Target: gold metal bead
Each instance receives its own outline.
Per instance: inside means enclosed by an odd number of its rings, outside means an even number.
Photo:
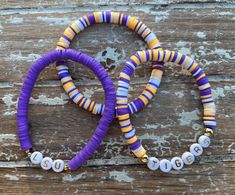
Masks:
[[[145,154],[141,159],[141,160],[143,163],[147,163],[149,158],[147,154]]]
[[[30,150],[26,150],[25,152],[28,158],[30,158],[31,154],[32,154]]]
[[[204,131],[204,135],[208,136],[212,136],[214,134],[213,130],[209,128],[205,128]]]
[[[66,163],[64,167],[64,171],[68,171],[71,170],[67,163]]]

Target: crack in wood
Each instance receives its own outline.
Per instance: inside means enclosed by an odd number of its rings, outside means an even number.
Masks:
[[[139,165],[144,164],[137,159],[133,157],[134,158],[122,158],[114,159],[116,158],[108,159],[94,159],[88,160],[86,164],[84,165],[82,165],[86,167],[103,166],[112,166],[135,165]],[[203,164],[208,163],[215,163],[230,162],[234,162],[235,160],[235,154],[227,154],[223,155],[218,155],[206,156],[196,157],[195,163]],[[34,167],[38,167],[34,165],[33,165],[28,161],[12,161],[8,162],[4,161],[0,161],[0,168],[17,168]],[[163,158],[158,158],[161,159]]]
[[[227,82],[235,82],[235,76],[233,75],[208,75],[207,77],[210,82],[222,82],[220,81]],[[35,87],[54,87],[61,86],[61,82],[58,80],[47,80],[43,81],[40,81],[36,83]],[[99,81],[91,80],[84,80],[80,81],[74,80],[74,83],[79,86],[83,85],[86,86],[100,85],[101,87],[101,83]],[[165,75],[162,80],[161,82],[163,83],[167,83],[174,82],[177,80],[177,82],[185,82],[185,80],[188,76],[188,79],[193,81],[193,79],[191,79],[188,75],[186,78],[168,77]],[[0,82],[0,89],[3,88],[12,88],[15,86],[22,86],[23,83],[15,82]],[[145,84],[149,81],[146,79],[142,79],[138,78],[138,80],[132,80],[131,84]],[[115,85],[117,85],[117,79],[112,79]]]
[[[144,5],[139,3],[135,4],[135,3],[122,4],[122,5],[117,4],[109,5],[105,5],[99,4],[99,11],[105,11],[109,10],[120,11],[127,11],[129,8],[136,9],[140,8],[144,10],[145,9],[159,9],[161,8],[173,10],[171,9],[200,9],[204,8],[206,9],[211,8],[209,9],[218,8],[235,8],[235,4],[233,3],[212,3],[192,2],[190,3],[182,3],[162,4],[147,4],[145,3]],[[67,7],[63,6],[65,7],[50,8],[52,7],[36,8],[21,8],[1,9],[0,11],[0,15],[4,15],[21,14],[26,15],[24,14],[53,13],[61,13],[68,12],[66,13],[82,11],[86,12],[90,12],[94,11],[94,7]],[[128,9],[127,7],[128,4]]]

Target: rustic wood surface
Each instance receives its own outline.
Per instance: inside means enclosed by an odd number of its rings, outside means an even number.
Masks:
[[[231,0],[149,0],[81,1],[55,0],[35,1],[0,0],[0,7],[0,151],[0,194],[107,194],[235,194],[235,133],[234,129],[235,113],[235,48],[235,2]],[[179,172],[174,171],[169,174],[149,171],[146,167],[133,157],[122,138],[117,121],[113,122],[109,132],[101,146],[87,164],[77,171],[57,174],[33,167],[20,149],[16,133],[16,109],[17,99],[25,74],[32,62],[46,52],[55,48],[58,39],[66,27],[74,20],[95,10],[110,10],[123,12],[142,19],[158,36],[162,43],[163,48],[177,50],[191,56],[201,64],[207,74],[213,89],[213,94],[216,101],[218,126],[210,148],[206,150],[201,158],[197,158],[197,162]],[[202,110],[198,97],[198,90],[190,76],[179,67],[166,63],[166,72],[158,93],[148,107],[132,117],[140,138],[151,153],[156,154],[161,158],[181,155],[196,138],[200,133],[202,126],[201,114]],[[33,92],[29,112],[29,117],[32,139],[36,148],[55,158],[69,159],[84,146],[98,122],[100,117],[91,114],[80,109],[72,103],[62,89],[53,64],[43,71]],[[124,27],[103,24],[88,28],[77,37],[72,46],[94,57],[103,64],[116,84],[120,70],[128,57],[137,51],[145,48],[143,41],[136,35]],[[103,101],[103,89],[92,73],[78,64],[71,63],[69,67],[78,87],[88,97],[92,97],[99,102]],[[143,90],[152,69],[147,64],[138,68],[133,78],[130,93],[132,99]]]

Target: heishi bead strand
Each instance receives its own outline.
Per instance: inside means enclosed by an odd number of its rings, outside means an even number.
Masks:
[[[56,172],[61,172],[64,170],[75,170],[84,164],[88,158],[92,156],[92,155],[101,143],[108,130],[109,126],[112,121],[114,117],[115,112],[115,89],[113,84],[107,73],[101,64],[94,59],[86,55],[86,54],[69,49],[65,50],[55,50],[48,53],[37,60],[30,68],[27,74],[22,87],[19,98],[17,112],[17,117],[18,135],[21,147],[22,150],[26,152],[32,163],[36,165],[40,165],[44,170],[48,170],[52,169]],[[105,94],[105,105],[104,112],[100,120],[98,125],[89,141],[88,142],[79,153],[78,153],[70,160],[66,161],[59,159],[53,160],[49,157],[45,157],[41,152],[37,151],[33,151],[33,149],[29,133],[28,116],[28,109],[30,97],[38,76],[43,69],[52,63],[53,63],[59,60],[72,60],[81,64],[82,64],[92,70],[102,84]]]
[[[215,105],[214,101],[212,97],[212,92],[208,81],[204,72],[194,60],[187,56],[177,52],[165,50],[147,50],[138,52],[129,59],[122,70],[118,83],[117,96],[116,94],[117,108],[117,112],[120,126],[123,133],[126,141],[133,153],[145,163],[147,163],[148,169],[155,170],[159,169],[164,172],[169,172],[173,169],[178,170],[182,169],[184,165],[190,165],[195,161],[195,157],[200,156],[203,152],[204,148],[206,148],[210,145],[211,141],[210,137],[213,133],[213,129],[216,127],[215,114]],[[142,145],[140,141],[136,135],[136,129],[131,123],[130,119],[130,115],[128,111],[128,107],[127,103],[128,99],[128,91],[130,83],[130,79],[136,67],[142,63],[145,63],[149,61],[171,62],[182,66],[188,70],[192,75],[196,81],[200,92],[200,98],[203,105],[204,112],[203,113],[203,121],[205,129],[203,130],[203,134],[199,137],[197,143],[193,143],[189,148],[189,151],[186,151],[183,155],[179,157],[175,157],[170,160],[164,159],[159,160],[158,158],[154,157],[148,157],[146,149]],[[123,80],[123,74],[128,79]],[[121,101],[119,101],[121,96]]]
[[[113,24],[125,26],[138,34],[146,43],[149,49],[161,49],[160,43],[155,35],[145,24],[134,17],[124,14],[116,12],[94,12],[86,16],[84,16],[77,20],[72,23],[64,32],[62,37],[60,38],[56,49],[63,50],[70,47],[71,43],[75,36],[81,32],[86,28],[95,24],[105,23],[109,24]],[[93,113],[94,114],[103,114],[104,108],[104,104],[97,103],[94,101],[87,98],[78,90],[73,81],[65,61],[59,61],[55,64],[64,89],[69,96],[73,101],[76,104],[80,107]],[[149,81],[141,95],[128,104],[128,109],[130,114],[136,113],[149,103],[152,98],[156,92],[161,80],[163,72],[164,71],[162,62],[153,62],[152,68],[153,68]],[[123,80],[129,79],[123,75]]]

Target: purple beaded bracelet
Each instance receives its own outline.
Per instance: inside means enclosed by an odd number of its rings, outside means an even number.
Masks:
[[[48,170],[51,168],[56,172],[60,172],[68,169],[75,170],[85,163],[88,158],[94,153],[101,143],[107,131],[109,126],[112,121],[114,116],[115,104],[115,91],[114,86],[112,82],[107,73],[101,64],[94,59],[87,55],[83,53],[75,51],[71,49],[65,50],[55,50],[48,53],[36,61],[30,68],[27,74],[19,97],[18,106],[17,118],[18,130],[18,135],[22,151],[25,151],[33,164],[40,164],[43,169]],[[62,59],[67,60],[69,59],[82,64],[91,69],[96,75],[102,84],[105,92],[105,108],[104,113],[95,131],[86,146],[70,160],[66,163],[62,160],[58,159],[53,161],[50,157],[44,157],[41,153],[37,151],[33,152],[31,140],[29,135],[28,118],[28,107],[31,94],[32,90],[41,71],[50,64]]]

